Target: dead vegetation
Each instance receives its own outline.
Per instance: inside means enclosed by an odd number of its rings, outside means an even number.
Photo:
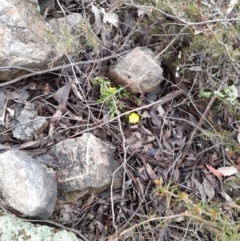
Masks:
[[[81,233],[84,240],[240,240],[239,209],[239,174],[229,177],[219,176],[215,169],[222,167],[239,167],[239,104],[238,95],[233,95],[239,84],[239,29],[240,25],[239,6],[232,1],[175,1],[169,0],[155,1],[59,1],[59,3],[47,18],[64,13],[78,12],[83,15],[83,21],[79,27],[78,48],[71,56],[67,55],[67,64],[58,67],[29,74],[26,79],[20,78],[0,85],[9,98],[32,102],[40,116],[47,117],[50,123],[49,128],[29,142],[19,143],[11,137],[12,122],[10,113],[2,134],[7,135],[11,144],[30,153],[34,156],[46,152],[55,143],[67,138],[73,138],[85,132],[90,132],[115,146],[115,158],[121,165],[125,172],[125,178],[121,190],[114,191],[110,188],[104,192],[72,203],[59,202],[49,224],[54,222]],[[156,91],[149,94],[131,96],[112,83],[108,83],[109,92],[103,92],[101,84],[108,81],[107,71],[119,56],[137,46],[147,46],[153,50],[161,61],[165,79]],[[130,124],[128,118],[131,113],[138,113],[141,119],[134,124]],[[111,108],[106,99],[112,97]],[[15,102],[11,102],[8,108],[14,108]],[[94,81],[101,77],[101,83]],[[103,17],[108,18],[104,24]],[[65,35],[64,41],[69,44]]]

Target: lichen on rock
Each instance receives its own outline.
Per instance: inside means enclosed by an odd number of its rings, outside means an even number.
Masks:
[[[72,233],[65,230],[56,230],[55,228],[51,228],[45,225],[43,225],[33,224],[29,222],[23,221],[13,216],[1,215],[0,220],[0,240],[3,241],[58,241],[62,240],[67,241],[79,241],[81,240],[76,237],[76,235]]]

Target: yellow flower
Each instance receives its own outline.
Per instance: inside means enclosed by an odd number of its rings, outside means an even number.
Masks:
[[[110,87],[108,88],[107,89],[106,94],[107,96],[115,94],[117,89],[114,87]]]
[[[161,186],[161,181],[159,179],[155,179],[154,181],[153,179],[153,183],[157,186]]]
[[[132,113],[128,116],[128,120],[129,124],[134,124],[138,123],[140,119],[140,115],[138,113],[134,112]]]

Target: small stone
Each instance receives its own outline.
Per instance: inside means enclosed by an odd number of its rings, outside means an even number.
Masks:
[[[30,108],[29,109],[25,108],[23,108],[15,117],[15,126],[12,130],[12,133],[15,138],[19,140],[25,141],[32,140],[34,136],[34,135],[38,135],[41,134],[48,125],[48,122],[45,117],[37,116],[37,112]]]
[[[162,81],[162,75],[163,71],[160,66],[160,62],[155,58],[156,56],[153,51],[147,48],[143,47],[138,47],[133,50],[127,54],[120,60],[117,63],[114,67],[110,68],[109,73],[110,78],[115,82],[124,86],[126,86],[127,90],[132,93],[146,93],[150,92],[156,88]]]
[[[100,139],[89,133],[84,133],[82,136],[74,139],[68,139],[60,142],[53,147],[52,151],[58,159],[61,170],[58,171],[58,187],[68,202],[73,201],[87,194],[94,193],[98,193],[110,186],[114,171],[120,166],[113,158],[113,148],[108,144],[101,141]],[[119,188],[122,184],[122,172],[121,170],[116,173],[114,180],[114,188]]]
[[[28,156],[25,152],[17,150],[10,150],[0,155],[0,191],[5,202],[16,210],[27,216],[31,217],[35,217],[41,219],[45,219],[49,218],[52,214],[55,204],[57,196],[57,184],[51,175],[47,170],[47,168],[43,166],[32,158]]]

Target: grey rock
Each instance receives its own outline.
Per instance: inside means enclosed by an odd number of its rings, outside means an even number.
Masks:
[[[27,107],[25,106],[15,117],[15,126],[12,130],[12,133],[15,138],[19,140],[25,141],[32,140],[34,136],[41,134],[48,125],[48,122],[45,117],[37,116],[37,112],[32,109],[32,107]]]
[[[61,34],[60,31],[61,28],[65,27],[69,29],[72,34],[78,32],[78,28],[77,30],[79,24],[82,20],[82,15],[78,13],[73,13],[65,17],[61,18],[54,18],[49,21],[49,25],[50,25],[52,31],[57,34]]]
[[[97,193],[109,187],[112,181],[113,173],[119,166],[117,162],[113,158],[113,148],[108,144],[101,141],[100,139],[89,133],[84,133],[82,136],[75,139],[68,139],[60,142],[53,147],[52,151],[56,156],[61,166],[61,169],[58,173],[58,188],[63,194],[67,201],[73,201],[89,193]],[[114,188],[119,188],[122,184],[122,171],[118,171],[114,179]]]
[[[0,155],[0,191],[2,195],[4,201],[9,205],[18,211],[25,215],[42,219],[46,219],[51,216],[54,208],[57,196],[57,184],[50,173],[48,172],[46,167],[43,166],[39,163],[27,155],[24,151],[12,150],[11,151],[7,151]]]
[[[138,47],[133,50],[127,54],[122,59],[118,60],[117,64],[111,68],[110,67],[109,74],[110,78],[115,82],[124,86],[126,86],[127,90],[132,93],[146,93],[150,92],[156,88],[162,81],[162,75],[163,71],[160,66],[160,62],[155,58],[156,56],[153,51],[147,48],[142,48]]]
[[[55,50],[49,42],[50,30],[46,23],[43,19],[38,10],[38,0],[9,0],[7,1],[1,1],[0,8],[0,60],[0,67],[11,66],[17,66],[18,69],[7,68],[5,69],[0,69],[0,80],[8,80],[20,76],[29,72],[20,67],[39,69],[48,68],[48,65],[58,64],[61,63],[64,55]]]
[[[157,100],[158,99],[158,95],[161,90],[161,86],[159,85],[152,91],[147,93],[146,95],[146,99],[149,101],[153,102]]]
[[[32,223],[24,221],[13,216],[6,215],[2,213],[0,213],[0,240],[3,241],[18,241],[22,240],[27,241],[81,241],[81,239],[78,239],[75,234],[72,233],[65,230],[58,230],[54,228],[51,228],[45,225],[32,224]]]

